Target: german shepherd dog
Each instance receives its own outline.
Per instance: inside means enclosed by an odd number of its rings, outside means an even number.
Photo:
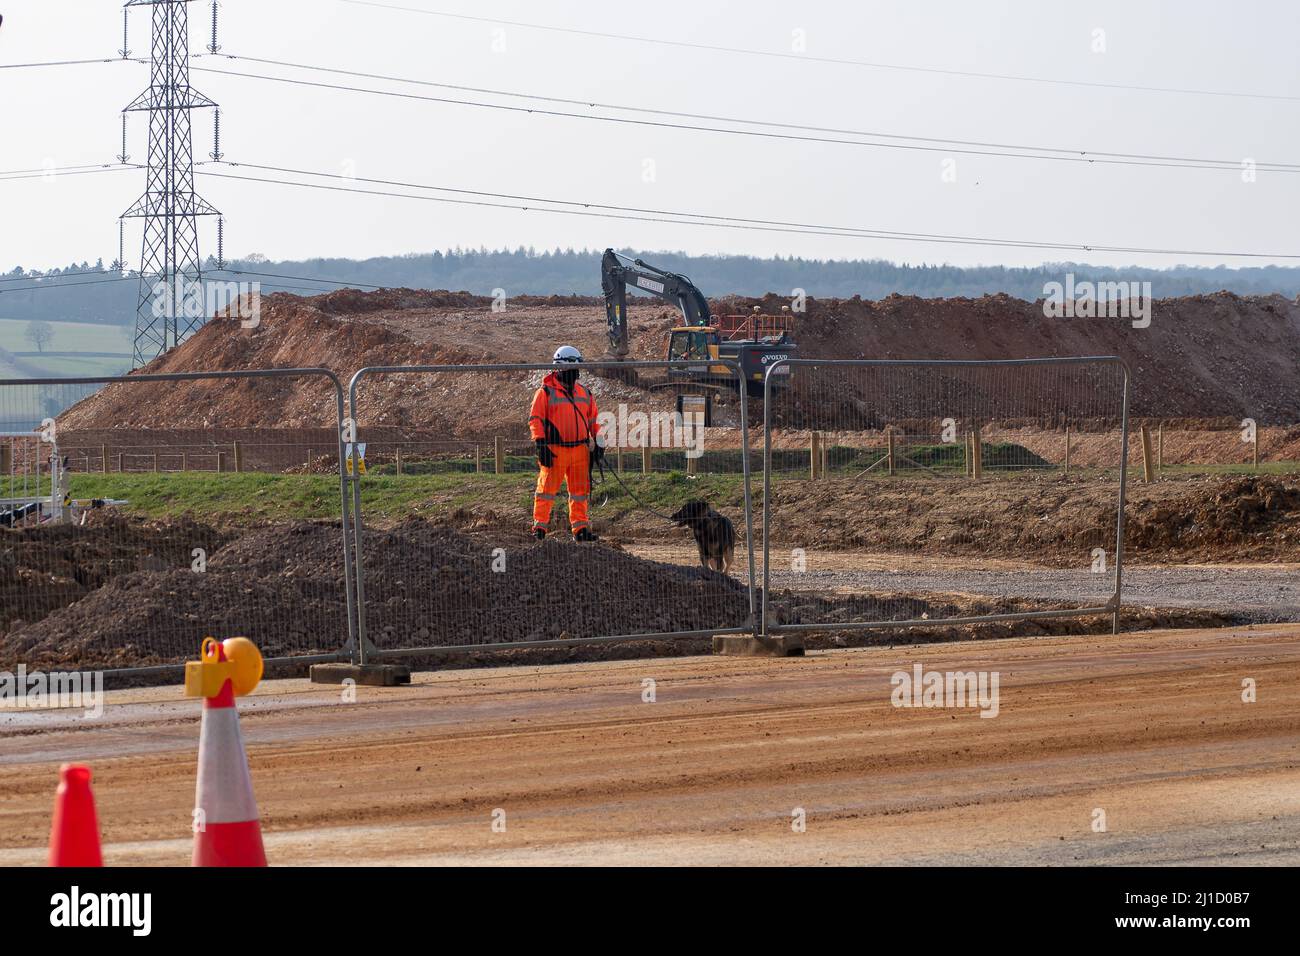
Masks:
[[[724,515],[712,509],[705,500],[696,499],[686,502],[671,518],[679,526],[690,527],[698,546],[700,562],[704,568],[725,573],[734,561],[736,536],[731,520]]]

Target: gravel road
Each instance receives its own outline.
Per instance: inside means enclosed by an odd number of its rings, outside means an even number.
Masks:
[[[808,555],[806,572],[790,572],[787,552],[773,553],[772,588],[849,593],[900,593],[914,595],[953,593],[1047,601],[1105,603],[1111,591],[1112,573],[1094,574],[1085,569],[1048,568],[1004,559],[990,559],[973,569],[967,566],[973,559],[873,553],[847,553]],[[1254,623],[1300,622],[1300,564],[1138,565],[1124,568],[1124,603],[1152,607],[1206,610]],[[630,547],[635,554],[656,560],[689,563],[696,559],[692,547],[674,544]],[[746,557],[742,548],[731,573],[743,579]],[[756,560],[761,575],[761,552]]]
[[[1184,567],[1139,567],[1124,570],[1123,602],[1154,607],[1208,610],[1258,623],[1300,621],[1300,569],[1257,566],[1241,568],[1188,566]],[[959,593],[1050,601],[1081,601],[1104,604],[1110,593],[1112,577],[1074,570],[1036,569],[1015,571],[989,570],[927,572],[915,571],[828,570],[797,573],[786,571],[772,573],[772,587],[781,588],[856,592]]]

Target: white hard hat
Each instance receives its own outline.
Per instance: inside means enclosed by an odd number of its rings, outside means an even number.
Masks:
[[[578,349],[569,345],[563,345],[556,350],[553,356],[553,362],[558,363],[580,363],[582,360],[582,355]]]

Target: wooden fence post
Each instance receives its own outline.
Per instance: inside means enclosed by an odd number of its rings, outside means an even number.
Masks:
[[[1144,481],[1148,483],[1153,482],[1153,453],[1150,426],[1144,423],[1141,427],[1141,439],[1143,462],[1143,471]]]
[[[1068,424],[1065,429],[1065,446],[1064,469],[1064,474],[1068,477],[1070,469],[1071,449],[1071,431]]]
[[[893,426],[889,425],[886,430],[887,444],[887,474],[894,477],[896,468],[895,451],[895,438]]]
[[[101,445],[101,469],[104,474],[108,474],[109,470],[109,461],[107,445]]]
[[[188,452],[182,452],[182,472],[186,472],[189,470],[188,465]]]
[[[819,478],[820,464],[821,455],[820,452],[820,433],[813,430],[810,434],[810,479],[815,480]]]
[[[1157,472],[1162,474],[1164,462],[1163,422],[1159,422],[1157,428]]]
[[[482,472],[481,447],[478,443],[476,443],[474,452],[475,460],[475,472],[481,474]]]
[[[982,477],[982,449],[981,426],[979,422],[975,422],[971,433],[972,449],[972,478],[979,481]]]
[[[225,470],[225,463],[226,453],[218,451],[217,454],[217,467],[216,469],[218,473],[223,473]]]
[[[401,450],[400,445],[396,450],[396,472],[399,476],[403,474],[402,450]]]
[[[504,441],[501,436],[495,436],[494,442],[495,473],[500,475],[505,473],[505,462]]]
[[[234,466],[236,473],[242,473],[243,469],[243,456],[241,443],[238,441],[233,442]]]
[[[616,470],[618,474],[624,474],[623,451],[623,447],[620,445],[615,448]]]
[[[647,437],[647,443],[642,446],[642,472],[647,475],[651,473],[652,467],[652,450]]]
[[[124,472],[124,453],[118,453],[117,458],[117,470],[119,474]]]

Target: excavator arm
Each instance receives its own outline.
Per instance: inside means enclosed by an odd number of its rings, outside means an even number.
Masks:
[[[611,249],[606,249],[602,259],[602,283],[607,315],[607,329],[611,354],[617,359],[625,358],[628,353],[628,333],[626,303],[628,285],[671,303],[679,309],[687,326],[709,326],[712,320],[707,301],[702,293],[687,277],[655,268],[638,259],[631,260],[617,254]]]

